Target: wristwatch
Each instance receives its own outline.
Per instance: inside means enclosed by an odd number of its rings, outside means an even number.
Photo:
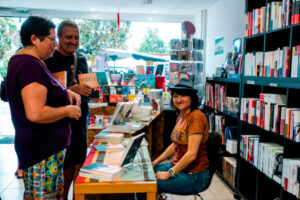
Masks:
[[[174,171],[171,167],[168,171],[168,173],[170,176],[171,177],[175,177],[176,176]]]

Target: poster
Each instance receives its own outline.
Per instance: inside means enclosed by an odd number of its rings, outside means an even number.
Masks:
[[[219,37],[215,39],[215,55],[219,55],[223,54],[224,48],[224,36],[220,37]]]

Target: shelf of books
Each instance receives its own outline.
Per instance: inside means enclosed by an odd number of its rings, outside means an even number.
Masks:
[[[217,173],[230,188],[235,192],[236,184],[236,176],[238,145],[238,136],[237,129],[238,131],[239,109],[240,78],[239,81],[231,81],[230,79],[222,78],[207,78],[206,83],[206,88],[205,109],[208,113],[209,125],[210,131],[216,131],[221,134],[222,142],[221,154],[222,159],[217,169]]]
[[[290,200],[299,199],[300,175],[300,103],[299,99],[300,85],[300,62],[299,58],[300,48],[300,1],[294,0],[267,0],[259,1],[245,0],[246,7],[243,72],[238,81],[221,78],[208,78],[206,84],[206,93],[205,104],[212,111],[209,118],[211,130],[219,131],[227,148],[227,141],[233,136],[237,141],[237,156],[235,167],[228,168],[221,173],[224,179],[228,170],[235,169],[235,189],[241,198],[252,200],[263,200],[267,199]],[[223,111],[229,110],[237,113],[237,119]],[[226,133],[226,128],[230,130],[230,134]],[[234,133],[232,126],[236,128],[236,133]],[[227,165],[231,162],[227,160]]]

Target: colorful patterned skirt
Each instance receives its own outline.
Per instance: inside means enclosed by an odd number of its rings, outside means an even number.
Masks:
[[[63,192],[63,164],[65,155],[64,150],[52,155],[39,163],[24,170],[23,178],[25,186],[24,199],[27,200],[32,200],[57,199],[61,199]]]

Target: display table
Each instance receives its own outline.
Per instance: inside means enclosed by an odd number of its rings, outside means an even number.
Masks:
[[[151,160],[146,146],[141,146],[140,150],[140,154],[138,153],[133,163],[134,167],[125,168],[124,174],[119,178],[111,182],[107,182],[79,176],[77,178],[74,185],[74,192],[75,200],[84,200],[86,194],[105,194],[138,193],[147,193],[147,200],[155,200],[156,196],[157,188],[155,175],[152,166]],[[93,147],[91,147],[91,150],[88,155],[84,164],[84,166],[90,164],[94,162],[98,162],[106,164],[119,164],[121,159],[122,151],[118,151],[102,152],[95,151]],[[101,143],[94,143],[95,145]]]
[[[146,123],[145,127],[136,133],[137,134],[143,132],[147,133],[145,137],[148,143],[148,148],[150,156],[152,160],[156,158],[160,153],[162,153],[164,145],[163,140],[164,142],[164,114],[163,112],[159,114],[153,114],[153,118],[150,122]],[[106,106],[104,107],[94,108],[90,108],[90,114],[93,115],[112,115],[114,111],[115,107],[116,106]],[[99,132],[103,130],[104,129],[98,128],[89,128],[88,131],[88,146],[90,146],[94,140],[94,136],[98,134]],[[123,135],[126,137],[130,137],[132,135],[128,134]]]

